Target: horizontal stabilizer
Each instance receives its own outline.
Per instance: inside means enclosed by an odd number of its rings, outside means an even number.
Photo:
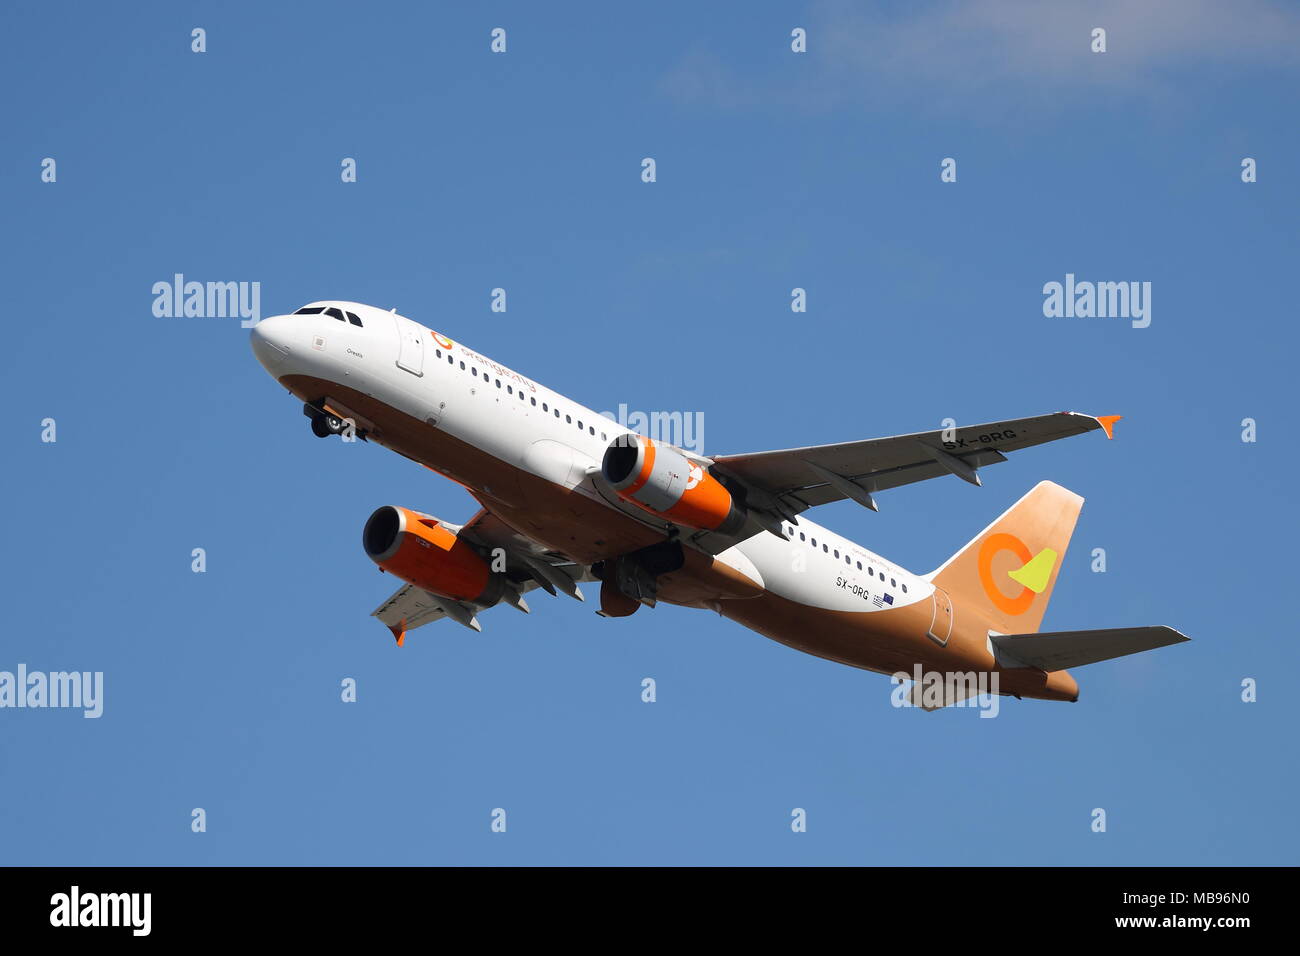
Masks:
[[[999,665],[1006,667],[1031,667],[1046,671],[1055,671],[1081,666],[1191,640],[1173,628],[1165,626],[1137,627],[1021,634],[1001,634],[990,631],[989,638]]]

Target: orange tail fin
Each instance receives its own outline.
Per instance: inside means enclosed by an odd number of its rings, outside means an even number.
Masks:
[[[931,580],[961,606],[979,609],[992,628],[1003,633],[1022,634],[1038,632],[1084,499],[1053,482],[1044,481],[1036,486],[931,575]]]

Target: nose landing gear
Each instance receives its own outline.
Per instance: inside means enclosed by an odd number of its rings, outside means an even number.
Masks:
[[[324,438],[342,434],[347,426],[344,420],[334,414],[321,410],[309,403],[304,405],[303,411],[310,421],[311,430],[317,437]]]
[[[335,416],[326,414],[313,416],[311,420],[311,429],[316,436],[324,438],[342,433],[343,427],[343,422]]]

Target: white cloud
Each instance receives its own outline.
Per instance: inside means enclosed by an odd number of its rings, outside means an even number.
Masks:
[[[814,5],[808,18],[810,68],[794,83],[747,77],[712,53],[693,52],[663,79],[663,89],[676,98],[733,109],[786,103],[816,110],[846,102],[926,102],[933,106],[959,108],[977,98],[1008,103],[1030,99],[1056,101],[1103,92],[1155,96],[1202,79],[1213,82],[1224,70],[1295,69],[1300,63],[1300,5],[1252,0],[954,0],[882,10],[880,6],[836,1]],[[1107,53],[1091,53],[1091,30],[1097,26],[1107,30]]]

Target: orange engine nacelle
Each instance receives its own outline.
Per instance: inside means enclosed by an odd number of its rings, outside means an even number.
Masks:
[[[382,569],[417,587],[444,597],[486,606],[494,605],[502,595],[503,577],[492,572],[487,562],[468,544],[434,518],[405,508],[385,506],[375,511],[368,520],[363,531],[363,546],[368,556]]]
[[[638,435],[627,435],[616,438],[605,451],[602,464],[602,476],[623,499],[655,515],[691,528],[734,534],[745,524],[746,516],[729,491],[701,465],[692,461],[676,448]]]

